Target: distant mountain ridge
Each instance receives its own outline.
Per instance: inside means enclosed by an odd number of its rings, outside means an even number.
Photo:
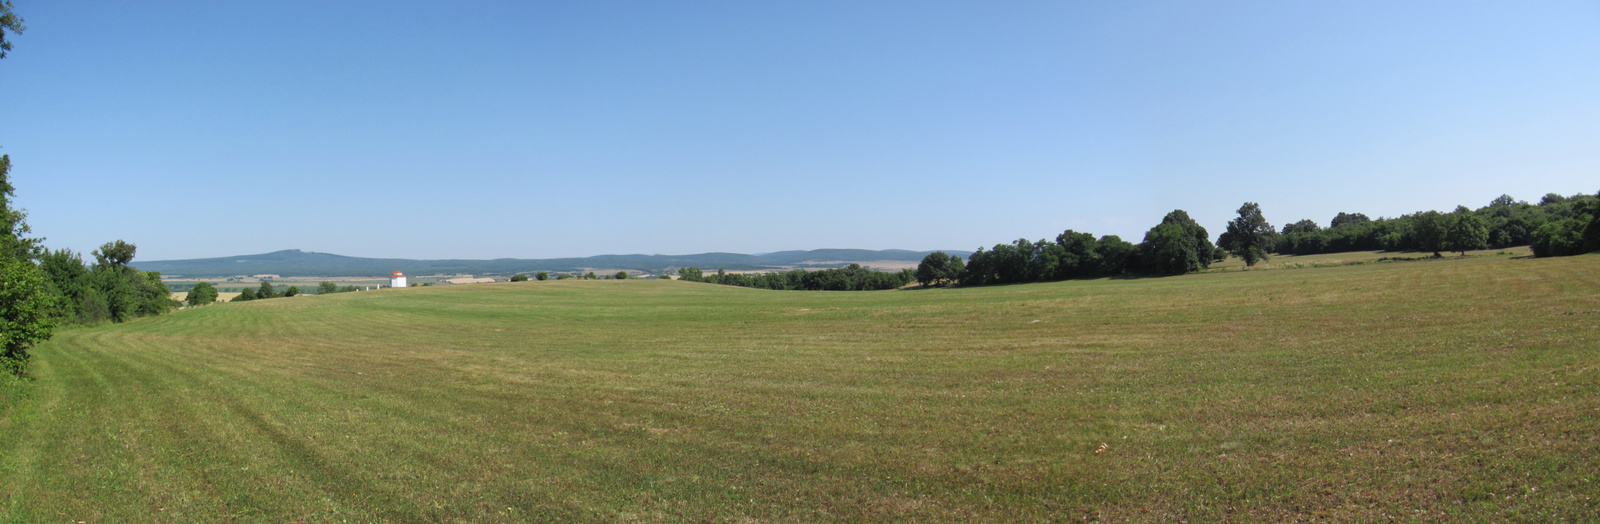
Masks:
[[[755,255],[716,252],[687,255],[602,255],[576,258],[471,260],[467,259],[427,260],[355,257],[290,249],[261,254],[186,260],[136,261],[133,265],[142,270],[160,272],[169,277],[225,277],[239,275],[274,274],[286,277],[309,276],[385,276],[396,270],[413,275],[449,274],[511,274],[541,271],[564,272],[588,270],[624,270],[657,273],[674,268],[694,266],[711,272],[717,269],[742,270],[782,269],[788,267],[836,267],[843,264],[879,261],[918,262],[931,251],[840,249],[821,249],[805,251],[784,251]],[[945,251],[950,254],[965,257],[971,254],[967,251]]]

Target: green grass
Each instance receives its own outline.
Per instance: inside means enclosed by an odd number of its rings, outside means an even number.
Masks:
[[[1356,251],[1308,255],[1290,255],[1276,254],[1248,269],[1252,270],[1273,269],[1296,269],[1315,268],[1385,262],[1424,261],[1433,262],[1463,257],[1460,253],[1453,252],[1441,253],[1441,258],[1433,260],[1431,252]],[[1467,251],[1464,257],[1508,256],[1515,257],[1532,257],[1532,250],[1527,246],[1510,247],[1512,248]],[[1210,265],[1211,271],[1247,269],[1243,259],[1231,255],[1228,259]]]
[[[1484,257],[1287,271],[1240,271],[1160,278],[881,292],[774,292],[676,281],[569,281],[404,289],[216,305],[119,325],[65,331],[35,350],[31,383],[0,419],[0,521],[484,521],[1191,520],[1593,520],[1600,510],[1600,276],[1600,255],[1551,259]]]

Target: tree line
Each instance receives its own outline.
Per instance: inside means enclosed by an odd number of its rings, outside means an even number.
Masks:
[[[80,254],[67,249],[51,250],[42,245],[43,239],[30,237],[31,230],[26,222],[26,213],[11,206],[14,190],[9,180],[10,155],[0,155],[0,371],[20,375],[25,368],[30,346],[48,339],[58,325],[120,322],[139,317],[163,314],[177,306],[159,273],[140,271],[130,265],[136,252],[136,245],[120,240],[107,243],[93,252],[95,263],[86,264]]]
[[[1536,256],[1566,256],[1600,250],[1600,195],[1582,194],[1566,197],[1551,193],[1535,205],[1503,195],[1476,211],[1460,205],[1454,212],[1423,211],[1394,218],[1371,219],[1360,213],[1338,213],[1326,229],[1311,220],[1296,221],[1277,231],[1265,218],[1258,203],[1246,202],[1213,245],[1206,230],[1179,209],[1168,214],[1135,245],[1111,234],[1096,239],[1093,234],[1067,230],[1051,241],[1022,239],[975,251],[966,261],[939,251],[926,256],[914,272],[916,281],[926,286],[946,284],[985,285],[1049,281],[1130,274],[1170,275],[1201,271],[1233,254],[1252,266],[1274,253],[1300,255],[1356,251],[1385,251],[1458,252],[1529,245]]]
[[[980,246],[964,263],[959,258],[938,252],[926,256],[915,272],[920,283],[927,285],[958,282],[965,285],[987,285],[1035,282],[1118,275],[1130,273],[1179,274],[1207,269],[1211,263],[1225,258],[1226,254],[1211,242],[1207,231],[1182,210],[1174,210],[1163,217],[1161,222],[1147,231],[1141,244],[1132,244],[1115,235],[1096,237],[1091,233],[1066,230],[1052,241],[1019,239],[1009,244],[997,244],[987,250]]]
[[[1600,214],[1600,197],[1582,194],[1567,197],[1552,193],[1541,198],[1537,205],[1503,195],[1476,210],[1459,205],[1453,212],[1426,211],[1390,218],[1370,219],[1362,213],[1338,213],[1325,229],[1312,220],[1302,220],[1284,226],[1271,242],[1278,253],[1299,255],[1370,250],[1440,252],[1503,248],[1527,245],[1540,257],[1582,254],[1600,248],[1600,226],[1593,225]]]
[[[843,268],[808,271],[803,269],[752,275],[726,272],[720,268],[715,274],[706,275],[697,267],[679,268],[679,280],[774,290],[848,291],[897,289],[915,281],[914,271],[908,269],[898,272],[883,272],[865,268],[856,263]]]

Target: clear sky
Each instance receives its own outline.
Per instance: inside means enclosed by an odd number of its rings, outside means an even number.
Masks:
[[[1600,2],[1472,2],[1036,2],[99,2],[14,0],[28,28],[0,67],[0,151],[11,155],[18,202],[48,246],[86,252],[114,238],[135,242],[142,260],[229,256],[293,248],[358,256],[420,258],[538,258],[634,253],[760,252],[820,248],[972,249],[1022,238],[1051,238],[1068,228],[1137,241],[1171,209],[1185,209],[1215,236],[1244,201],[1258,202],[1274,226],[1309,217],[1325,225],[1340,210],[1380,216],[1485,204],[1502,192],[1523,199],[1600,191]]]

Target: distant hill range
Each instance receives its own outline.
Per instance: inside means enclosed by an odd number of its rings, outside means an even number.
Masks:
[[[623,270],[657,273],[693,266],[712,272],[718,269],[737,270],[780,270],[794,268],[825,268],[857,263],[871,266],[870,262],[892,261],[916,263],[932,251],[837,249],[821,249],[806,251],[785,251],[755,255],[731,253],[707,253],[688,255],[603,255],[579,258],[464,260],[423,260],[366,258],[293,250],[285,250],[262,254],[200,259],[152,261],[136,261],[133,265],[144,271],[159,271],[166,277],[224,277],[240,275],[274,274],[286,277],[309,276],[385,276],[397,270],[412,275],[457,274],[507,275],[540,271],[563,272],[598,270]],[[967,251],[945,251],[950,254],[965,257],[971,254]]]

